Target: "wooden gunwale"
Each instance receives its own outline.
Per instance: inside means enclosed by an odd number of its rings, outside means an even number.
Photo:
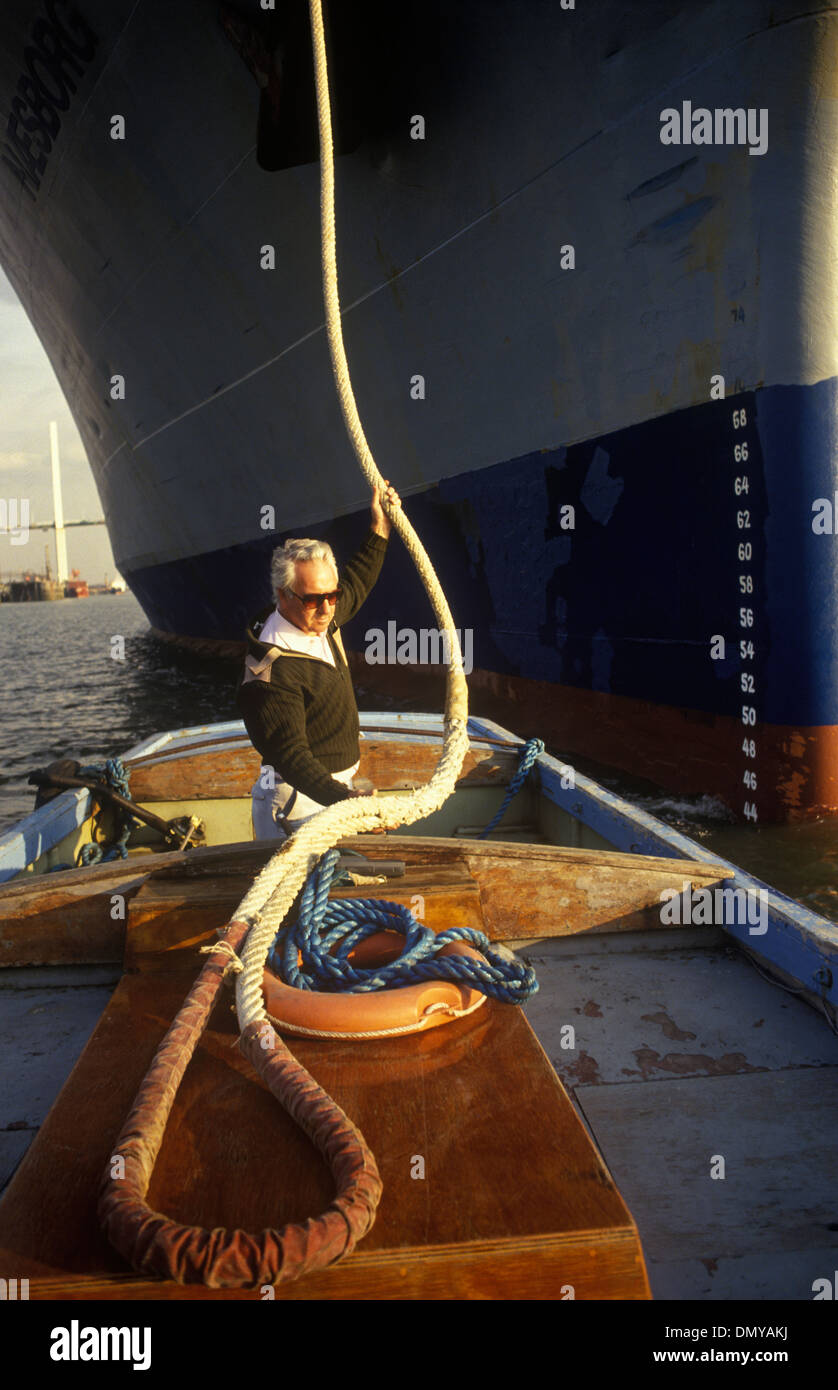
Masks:
[[[590,932],[639,930],[660,925],[661,894],[665,888],[680,892],[685,880],[698,887],[730,877],[730,871],[694,861],[553,846],[386,834],[352,837],[341,841],[341,848],[375,858],[393,858],[405,861],[406,877],[368,886],[367,896],[413,904],[423,873],[428,881],[429,903],[439,898],[439,910],[452,910],[458,874],[469,876],[476,886],[486,931],[492,940],[509,941]],[[114,916],[113,895],[122,896],[127,912],[147,924],[158,916],[189,939],[199,936],[205,941],[229,920],[253,880],[276,850],[266,842],[245,843],[147,855],[56,875],[41,875],[0,887],[0,966],[121,962],[126,945],[125,917]],[[154,949],[155,931],[149,927],[144,954]],[[352,896],[354,890],[337,888],[332,896]]]
[[[130,769],[148,763],[187,756],[197,750],[202,750],[234,744],[253,747],[248,735],[232,733],[210,739],[180,744],[174,743],[147,754],[123,759],[124,765]],[[362,741],[368,734],[381,734],[420,738],[439,743],[439,736],[427,730],[364,724],[362,728]],[[514,751],[523,749],[523,742],[486,735],[474,734],[469,732],[469,744],[486,745]]]

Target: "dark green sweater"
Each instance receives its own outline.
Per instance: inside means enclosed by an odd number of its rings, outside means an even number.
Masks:
[[[359,758],[359,719],[349,670],[333,633],[356,614],[378,579],[388,542],[371,530],[361,548],[340,574],[342,590],[327,637],[335,660],[335,667],[317,658],[282,650],[269,668],[270,679],[240,680],[235,699],[249,736],[266,766],[274,767],[277,777],[320,804],[329,805],[350,796],[349,788],[329,775],[352,766]],[[254,619],[247,631],[247,647],[251,670],[269,654],[272,648],[259,640],[258,632],[274,608],[271,604]]]

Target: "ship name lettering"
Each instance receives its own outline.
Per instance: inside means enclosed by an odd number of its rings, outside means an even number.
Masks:
[[[82,77],[97,48],[96,35],[71,0],[45,0],[42,15],[35,20],[23,56],[25,68],[17,83],[17,94],[11,103],[1,158],[33,200],[39,191],[49,155],[61,128],[61,113],[69,110],[71,97],[77,92],[77,79]]]

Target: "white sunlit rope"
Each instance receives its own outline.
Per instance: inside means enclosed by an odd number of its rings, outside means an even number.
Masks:
[[[241,953],[243,968],[237,978],[236,997],[239,1028],[261,1021],[269,1028],[262,995],[263,969],[274,938],[316,860],[344,836],[412,823],[438,810],[453,790],[469,745],[467,730],[467,693],[459,641],[445,596],[420,540],[401,509],[387,515],[415,565],[425,587],[440,631],[448,635],[449,649],[443,746],[440,759],[427,785],[380,802],[374,795],[343,801],[324,809],[296,831],[262,870],[232,918],[253,923]],[[344,418],[361,470],[371,489],[384,490],[385,484],[372,456],[357,411],[344,348],[338,290],[334,212],[334,167],[326,53],[320,0],[309,0],[311,17],[321,153],[321,228],[323,281],[327,336],[337,389]]]

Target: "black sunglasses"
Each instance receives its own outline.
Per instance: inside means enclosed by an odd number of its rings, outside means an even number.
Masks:
[[[314,609],[320,606],[324,602],[331,604],[335,603],[342,594],[342,586],[338,586],[335,590],[328,592],[313,594],[308,594],[300,595],[290,589],[286,591],[292,596],[296,598],[306,609]]]

